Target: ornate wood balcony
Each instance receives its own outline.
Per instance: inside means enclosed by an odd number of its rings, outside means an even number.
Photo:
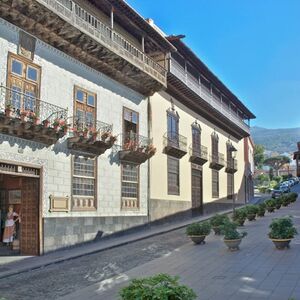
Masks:
[[[133,133],[127,133],[129,134],[124,134],[120,137],[122,142],[121,149],[119,152],[119,157],[120,161],[125,161],[137,164],[141,164],[143,163],[152,157],[156,152],[156,148],[153,146],[152,139]]]
[[[233,158],[228,160],[227,159],[226,165],[226,169],[224,170],[228,173],[235,174],[233,173],[237,172],[238,168],[237,165],[237,160]]]
[[[225,165],[224,154],[220,153],[216,154],[218,155],[211,155],[210,158],[210,168],[217,170],[221,170]]]
[[[18,91],[1,85],[0,88],[0,132],[5,134],[12,135],[22,138],[39,142],[49,145],[55,144],[57,140],[65,135],[67,131],[67,125],[66,121],[67,117],[67,110],[52,104],[48,103],[30,95]]]
[[[190,149],[190,162],[197,164],[202,166],[203,165],[208,161],[208,152],[207,147],[201,145],[198,147],[193,147],[191,144]]]
[[[100,20],[92,11],[88,11],[83,7],[71,0],[22,0],[16,1],[10,0],[0,1],[0,16],[53,46],[93,68],[145,95],[151,95],[155,92],[160,90],[167,84],[167,70],[155,61],[148,55],[136,47],[127,39]]]
[[[187,154],[187,138],[179,134],[171,132],[167,132],[164,136],[164,153],[171,156],[178,158],[182,158],[183,156]]]
[[[104,153],[108,149],[112,147],[116,140],[116,136],[113,136],[112,131],[112,125],[104,123],[104,122],[88,120],[84,118],[73,117],[71,118],[72,124],[70,130],[70,136],[68,139],[68,148],[72,150],[82,151],[93,156],[98,156]]]

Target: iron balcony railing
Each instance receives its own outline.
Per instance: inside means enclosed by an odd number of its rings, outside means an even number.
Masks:
[[[94,120],[93,118],[89,118],[85,116],[74,116],[70,118],[70,128],[72,133],[73,131],[73,136],[83,136],[87,138],[92,138],[93,136],[94,140],[99,140],[106,141],[107,139],[111,139],[114,138],[112,134],[113,126],[113,125],[105,123],[101,121]]]
[[[228,159],[226,163],[226,165],[227,169],[236,170],[237,170],[238,164],[237,165],[237,160],[233,158],[232,159]]]
[[[171,59],[170,64],[170,72],[187,85],[186,86],[192,90],[215,109],[217,110],[234,123],[240,126],[244,130],[250,134],[250,127],[246,124],[242,118],[241,118],[227,106],[221,103],[220,99],[213,95],[209,89],[198,81],[195,77],[188,72],[177,62],[173,59]]]
[[[225,166],[225,163],[224,154],[220,153],[216,154],[212,154],[210,157],[210,159],[211,163],[223,166]]]
[[[19,88],[11,88],[1,85],[0,86],[0,114],[7,114],[8,111],[11,118],[23,118],[27,120],[37,120],[41,123],[47,121],[50,127],[52,124],[54,127],[57,122],[65,123],[67,116],[67,109],[57,106],[41,100],[26,92],[24,93],[19,90]]]
[[[191,145],[190,148],[190,156],[198,157],[204,160],[208,160],[208,151],[207,147],[206,147],[202,145],[197,146]]]
[[[153,77],[164,85],[166,85],[167,77],[167,70],[136,47],[120,34],[115,31],[107,25],[102,22],[94,15],[88,12],[75,2],[70,0],[36,0],[61,17],[72,25],[93,38],[95,40],[107,48],[130,62]]]
[[[164,134],[164,146],[167,147],[177,148],[178,149],[187,152],[187,139],[186,137],[174,132],[168,132]]]
[[[153,145],[153,140],[144,136],[131,132],[131,133],[120,134],[120,141],[122,141],[121,150],[122,151],[132,151],[145,152],[145,153],[155,149]]]

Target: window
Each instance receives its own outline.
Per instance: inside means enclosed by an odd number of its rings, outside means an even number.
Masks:
[[[27,58],[28,59],[33,60],[34,56],[35,49],[36,43],[36,39],[32,36],[23,31],[20,31],[19,33],[19,37],[18,54],[19,54]]]
[[[234,191],[234,175],[229,173],[227,175],[227,198],[229,199],[233,199]]]
[[[212,155],[213,157],[217,157],[218,155],[218,147],[219,139],[217,134],[215,133],[213,133],[211,137],[212,141]]]
[[[75,97],[74,102],[75,119],[78,129],[83,129],[86,127],[95,127],[96,125],[96,94],[94,94],[78,87],[75,87]]]
[[[168,194],[171,195],[179,195],[180,193],[180,169],[179,160],[175,158],[168,156]]]
[[[35,113],[39,113],[39,103],[37,99],[39,95],[40,67],[32,63],[28,60],[20,56],[9,53],[8,58],[8,70],[7,85],[12,91],[9,96],[6,100],[8,104],[12,105],[15,110],[16,114],[20,114],[22,111],[27,110],[31,111]]]
[[[74,156],[73,161],[73,174],[72,195],[75,196],[91,197],[94,198],[96,193],[95,194],[96,188],[96,159],[91,159]]]
[[[193,153],[198,154],[202,153],[201,152],[201,132],[199,127],[193,126],[192,127],[192,147]]]
[[[212,197],[215,198],[219,198],[219,172],[216,170],[212,170]]]
[[[122,208],[138,208],[139,204],[138,205],[139,193],[139,167],[140,166],[132,164],[124,163],[122,165],[122,177],[121,188],[122,204]]]

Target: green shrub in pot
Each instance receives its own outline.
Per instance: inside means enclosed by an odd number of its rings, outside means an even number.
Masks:
[[[266,208],[266,204],[265,203],[261,203],[256,207],[258,207],[257,216],[262,217],[265,215]]]
[[[274,212],[276,206],[276,202],[275,199],[269,199],[265,201],[267,211],[270,212]]]
[[[246,209],[247,217],[248,220],[250,221],[255,220],[257,212],[258,212],[258,207],[255,205],[247,205],[245,209]]]
[[[292,240],[297,233],[297,232],[296,228],[295,228],[291,217],[283,217],[281,218],[273,219],[272,222],[269,227],[270,227],[271,231],[269,233],[269,237],[273,242],[275,245],[277,249],[283,249],[290,246],[289,245],[290,241]]]
[[[245,208],[240,208],[238,209],[237,209],[233,212],[232,219],[234,222],[240,226],[243,226],[245,221],[247,217],[247,212]]]
[[[210,220],[210,223],[216,235],[219,235],[221,232],[220,226],[224,224],[227,221],[229,221],[229,217],[226,215],[215,214]]]
[[[286,207],[291,203],[291,199],[290,199],[289,195],[284,195],[281,197],[282,201],[282,206]]]
[[[206,222],[194,223],[189,225],[186,229],[186,233],[195,244],[199,244],[204,242],[206,236],[210,234],[211,230],[211,225],[209,221],[204,221]]]
[[[275,201],[275,205],[276,209],[280,209],[282,204],[282,197],[278,197],[280,198],[274,199]]]
[[[291,202],[292,203],[296,202],[296,201],[298,197],[298,193],[293,192],[289,194],[289,195]]]
[[[170,300],[194,300],[198,297],[193,290],[188,287],[184,285],[179,285],[179,277],[173,277],[167,274],[159,274],[155,276],[132,280],[128,286],[124,288],[120,291],[120,295],[122,300],[136,300],[134,299],[145,300],[161,299]]]

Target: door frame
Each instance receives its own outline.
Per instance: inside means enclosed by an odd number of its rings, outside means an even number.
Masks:
[[[39,207],[38,226],[39,226],[38,231],[38,255],[40,255],[44,254],[44,242],[43,235],[44,231],[43,222],[43,184],[44,180],[43,179],[43,175],[44,167],[40,165],[29,163],[20,162],[9,160],[2,159],[1,158],[0,163],[5,163],[14,165],[18,166],[27,167],[33,168],[39,170],[40,175],[36,176],[28,174],[17,173],[13,174],[13,173],[4,172],[0,170],[0,173],[9,176],[11,175],[16,176],[34,178],[39,178],[39,196],[38,203]]]
[[[193,169],[199,171],[200,171],[201,177],[200,175],[201,181],[201,188],[200,186],[201,191],[200,206],[199,208],[202,213],[204,203],[203,202],[203,169],[202,167],[195,164],[191,164],[191,205],[192,209],[194,209],[192,205],[193,205],[193,201],[192,197],[193,193]]]

